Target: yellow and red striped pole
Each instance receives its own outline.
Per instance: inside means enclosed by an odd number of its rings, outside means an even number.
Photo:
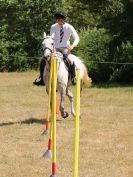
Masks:
[[[53,119],[51,119],[50,129],[50,133],[48,143],[48,148],[46,152],[44,153],[43,157],[47,158],[51,158],[52,156],[52,143],[53,129]],[[58,64],[56,61],[56,71],[57,72],[52,72],[52,76],[51,75],[52,81],[51,83],[53,84],[53,78],[54,76],[57,81],[57,78]],[[53,71],[54,69],[53,70],[54,64],[54,60],[56,60],[53,56],[51,59],[51,70]],[[57,106],[59,106],[57,101],[58,99],[57,95],[56,97],[56,117],[59,116],[59,110],[57,115]],[[52,92],[52,97],[53,99],[53,90]],[[52,104],[53,104],[53,100],[52,99]]]
[[[57,77],[57,61],[58,60],[54,59],[53,66],[53,70],[52,85],[52,119],[53,129],[52,133],[53,131],[52,142],[52,175],[49,177],[57,177],[56,174],[57,173],[56,166],[56,93]]]
[[[51,88],[52,80],[53,66],[52,67],[53,63],[53,61],[52,63],[53,59],[51,59],[50,68],[50,78],[49,83],[48,96],[48,106],[47,113],[47,117],[45,125],[46,126],[44,132],[43,133],[44,135],[48,135],[49,122],[50,116],[50,107],[51,93]],[[51,58],[53,58],[53,53],[52,56]]]
[[[53,120],[51,117],[51,119],[50,123],[51,121],[50,126],[50,131],[48,143],[48,147],[47,151],[43,154],[43,157],[47,158],[51,158],[52,156],[52,149],[51,151],[52,147],[52,136],[53,132],[52,134],[53,130]],[[53,83],[53,78],[54,72],[53,71],[54,59],[52,56],[51,61],[50,75],[50,79],[51,81],[49,83],[49,87],[51,88]],[[45,133],[47,131],[48,133],[48,125],[47,125],[46,124],[46,128]],[[51,89],[49,90],[50,96],[51,94]],[[50,99],[49,101],[49,110],[50,108]],[[49,119],[48,120],[47,123],[48,124],[49,124]],[[46,118],[49,118],[49,115],[48,113],[48,117]],[[50,97],[51,99],[51,95]],[[49,111],[50,113],[50,110]]]

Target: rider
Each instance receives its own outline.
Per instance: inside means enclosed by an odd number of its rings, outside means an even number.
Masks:
[[[75,65],[73,59],[70,54],[70,50],[71,51],[78,45],[79,41],[79,37],[76,31],[73,26],[68,23],[65,22],[66,16],[65,12],[63,11],[59,11],[55,13],[55,18],[57,23],[56,23],[51,26],[50,35],[54,35],[54,43],[56,51],[60,51],[63,55],[65,59],[67,58],[70,64],[71,80],[73,85],[77,84],[76,83]],[[44,74],[40,73],[40,79],[39,81],[35,81],[34,84],[37,85],[43,85],[43,78],[41,77]],[[74,40],[73,44],[70,44],[70,40],[69,42],[71,36],[72,36]],[[41,62],[43,61],[43,59],[42,58]],[[41,63],[40,64],[41,67]],[[40,71],[41,72],[41,68]]]

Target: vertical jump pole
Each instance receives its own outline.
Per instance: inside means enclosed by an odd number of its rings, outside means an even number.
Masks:
[[[53,127],[53,118],[51,118],[50,127],[50,131],[48,143],[48,149],[47,150],[43,155],[44,158],[51,158],[52,156],[52,149],[51,151],[52,147],[52,141]],[[49,118],[50,111],[50,106],[51,92],[51,88],[53,83],[54,71],[53,73],[54,61],[53,55],[52,53],[51,61],[50,74],[49,89],[49,95],[50,93],[49,97],[50,97],[48,104],[49,106],[49,110],[47,118]],[[46,128],[45,133],[47,131],[48,133],[48,127],[46,124]],[[49,119],[47,120],[47,124],[49,124]],[[53,99],[53,90],[52,92],[52,97]],[[53,100],[52,99],[52,104],[53,104]],[[53,108],[52,109],[53,111]]]
[[[74,155],[74,177],[78,177],[78,166],[79,150],[79,125],[80,109],[80,69],[77,69],[76,74],[77,74],[77,78],[76,93],[76,110],[75,125],[75,146],[74,150],[75,148]]]
[[[48,149],[47,150],[43,155],[44,158],[52,158],[52,143],[53,129],[53,119],[51,119],[50,126],[50,131],[48,143]],[[51,87],[53,83],[53,79],[54,75],[53,77],[54,74],[57,81],[57,76],[58,66],[58,62],[56,62],[56,72],[53,72],[53,67],[54,63],[53,65],[54,61],[55,60],[56,60],[53,56],[51,59],[51,68],[52,72],[51,79],[51,86],[49,87]],[[57,113],[57,105],[58,107],[57,99],[57,95],[56,97],[56,116],[58,116]],[[53,96],[53,90],[52,92],[52,98]],[[52,99],[52,103],[53,105],[53,101]]]
[[[57,67],[56,69],[57,63],[56,63],[57,61],[54,57],[53,61],[54,59],[53,66],[53,70],[52,85],[52,119],[53,129],[52,133],[53,131],[52,142],[52,175],[49,177],[57,177],[56,172],[56,92],[57,76]]]
[[[46,127],[43,133],[42,134],[47,136],[48,134],[49,123],[50,115],[50,107],[51,93],[51,86],[52,80],[53,66],[52,67],[53,63],[52,62],[53,58],[53,54],[52,54],[50,66],[50,78],[49,83],[48,96],[48,103],[47,116],[45,127],[46,125]]]

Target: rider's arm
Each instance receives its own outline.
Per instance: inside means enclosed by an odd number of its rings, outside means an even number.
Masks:
[[[55,29],[53,24],[50,29],[50,36],[51,36],[55,33]]]
[[[78,45],[79,41],[79,37],[75,29],[73,28],[75,27],[71,27],[72,32],[72,36],[74,40],[73,45],[76,46]]]
[[[70,26],[71,34],[74,40],[73,44],[69,46],[69,49],[70,51],[78,45],[79,41],[79,37],[76,31],[73,26]]]

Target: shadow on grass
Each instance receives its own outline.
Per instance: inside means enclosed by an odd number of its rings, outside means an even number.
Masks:
[[[16,124],[30,124],[28,125],[35,124],[40,124],[45,125],[46,123],[46,119],[40,119],[34,118],[30,118],[25,120],[13,122],[9,121],[11,122],[4,122],[0,123],[0,127],[4,126],[8,126]],[[58,122],[62,120],[57,120]]]
[[[12,122],[11,121],[9,122],[4,122],[0,123],[0,126],[7,126],[17,124],[35,124],[33,123],[41,124],[45,124],[46,122],[46,120],[42,119],[30,118],[25,120]]]

